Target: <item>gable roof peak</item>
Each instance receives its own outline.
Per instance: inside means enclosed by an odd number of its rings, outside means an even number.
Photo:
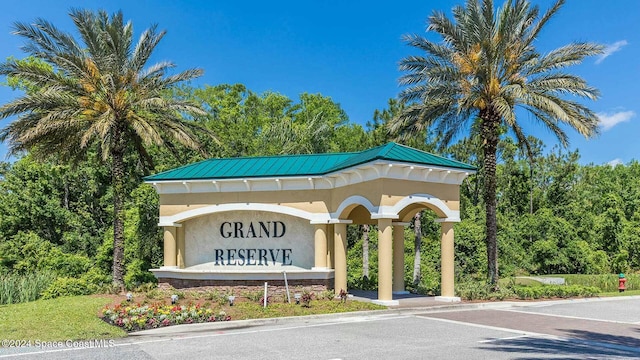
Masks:
[[[379,160],[445,168],[456,170],[473,172],[477,169],[470,165],[433,154],[404,145],[392,142],[358,152],[270,156],[210,159],[205,160],[149,176],[143,179],[148,182],[160,181],[234,179],[276,177],[320,176]]]

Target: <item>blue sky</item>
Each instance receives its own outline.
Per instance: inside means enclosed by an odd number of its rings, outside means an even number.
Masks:
[[[39,17],[45,18],[63,30],[74,31],[67,13],[70,8],[104,9],[110,12],[122,10],[126,18],[132,21],[137,33],[156,23],[168,33],[159,46],[153,61],[171,60],[182,70],[193,67],[204,68],[205,74],[196,84],[242,83],[255,92],[274,91],[296,99],[301,92],[320,93],[341,104],[351,121],[363,124],[370,120],[375,109],[384,109],[389,98],[396,97],[400,89],[396,81],[401,74],[397,68],[398,61],[405,56],[419,53],[401,41],[402,34],[425,34],[426,17],[435,9],[450,13],[451,8],[464,0],[414,1],[393,2],[387,1],[242,1],[114,0],[106,1],[84,0],[23,0],[4,3],[0,18],[0,58],[11,56],[24,57],[19,48],[23,40],[9,33],[15,21],[30,22]],[[601,118],[601,135],[588,141],[569,129],[571,149],[579,149],[583,163],[600,164],[640,160],[640,12],[640,0],[568,0],[566,5],[541,34],[537,46],[543,53],[573,41],[597,42],[608,46],[604,56],[588,59],[582,64],[571,69],[601,91],[602,97],[597,101],[587,103]],[[528,132],[543,139],[549,149],[556,143],[556,139],[526,115],[522,119]],[[0,102],[4,103],[16,96],[9,88],[0,87]],[[553,1],[534,1],[545,10]],[[6,147],[0,144],[0,159],[6,156]]]

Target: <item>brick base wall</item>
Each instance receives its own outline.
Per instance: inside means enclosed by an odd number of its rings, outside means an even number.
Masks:
[[[258,280],[202,280],[188,279],[158,278],[158,286],[161,288],[172,288],[184,290],[185,289],[196,291],[207,291],[214,290],[226,293],[232,293],[235,295],[241,295],[246,292],[264,291],[264,281]],[[317,293],[334,289],[334,279],[299,279],[297,280],[289,280],[288,282],[290,293],[307,291]],[[268,281],[268,293],[270,296],[277,295],[286,295],[286,288],[283,280]]]

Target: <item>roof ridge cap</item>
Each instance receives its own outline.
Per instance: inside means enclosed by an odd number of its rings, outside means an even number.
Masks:
[[[311,156],[324,156],[339,155],[356,154],[353,152],[328,152],[326,153],[321,153],[299,154],[292,154],[270,155],[263,155],[247,156],[233,157],[213,158],[209,158],[201,161],[214,160],[236,160],[245,159],[268,158],[277,158],[288,157]],[[191,163],[194,164],[196,163]]]
[[[398,144],[392,141],[387,143],[382,147],[382,151],[378,154],[377,158],[381,158],[387,156],[388,153]]]

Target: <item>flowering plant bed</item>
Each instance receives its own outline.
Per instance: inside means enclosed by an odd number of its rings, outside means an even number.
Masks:
[[[210,308],[203,307],[199,304],[177,305],[168,305],[159,303],[147,304],[136,304],[124,303],[111,307],[107,306],[102,310],[103,319],[108,323],[122,328],[127,331],[136,331],[161,327],[173,325],[222,321],[230,321],[231,317],[222,310],[216,313]]]

